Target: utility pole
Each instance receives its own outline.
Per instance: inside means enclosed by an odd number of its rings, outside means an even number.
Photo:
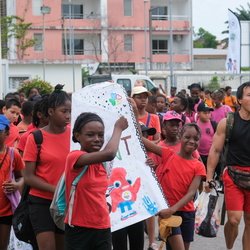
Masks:
[[[169,17],[170,23],[170,45],[169,43],[170,47],[170,81],[171,87],[174,87],[173,76],[173,37],[172,20],[172,0],[169,0],[169,13],[170,19]]]
[[[148,57],[147,53],[148,55],[147,40],[147,31],[146,27],[147,25],[146,10],[146,3],[150,0],[144,0],[144,44],[145,54],[144,52],[145,60],[145,71],[147,76],[148,74],[148,67],[147,60],[148,62]]]

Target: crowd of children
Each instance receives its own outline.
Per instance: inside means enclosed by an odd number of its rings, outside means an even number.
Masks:
[[[85,112],[78,117],[73,127],[73,141],[80,143],[81,150],[70,152],[70,140],[71,100],[68,94],[64,91],[62,85],[57,85],[52,93],[41,96],[37,88],[31,88],[28,92],[10,93],[5,96],[5,100],[0,100],[0,180],[1,184],[0,195],[0,249],[7,249],[13,212],[4,192],[10,193],[22,189],[24,182],[31,187],[29,195],[29,210],[31,223],[36,236],[38,249],[98,249],[103,250],[108,249],[126,250],[128,244],[126,240],[129,234],[130,244],[130,250],[144,250],[144,230],[146,225],[149,238],[149,250],[158,250],[154,239],[155,231],[155,222],[154,217],[147,219],[146,223],[140,222],[111,234],[108,208],[105,195],[108,184],[106,172],[103,162],[112,160],[115,156],[122,131],[128,127],[126,119],[122,117],[115,123],[113,134],[105,148],[101,150],[104,140],[104,125],[102,119],[96,114]],[[221,89],[214,92],[205,89],[205,99],[201,95],[202,89],[200,85],[195,83],[189,86],[190,96],[182,89],[177,95],[175,86],[171,88],[171,97],[167,96],[162,86],[155,88],[150,92],[145,88],[145,83],[141,80],[136,82],[135,86],[132,90],[130,101],[139,124],[137,129],[142,130],[143,141],[149,157],[147,163],[155,170],[156,174],[171,207],[160,211],[157,215],[164,219],[175,213],[183,218],[182,226],[174,229],[168,240],[167,249],[187,250],[193,240],[194,214],[193,198],[202,180],[206,174],[206,165],[209,152],[218,122],[225,117],[229,111],[235,111],[238,107],[234,97],[230,97],[230,87],[226,88],[225,92]],[[89,199],[87,203],[79,198],[75,207],[82,207],[74,210],[74,216],[71,222],[74,227],[68,226],[68,215],[65,220],[66,226],[65,232],[56,227],[50,215],[49,208],[57,182],[65,169],[66,177],[66,194],[68,198],[72,180],[87,166],[87,172],[79,182],[77,191],[82,193],[77,196]],[[15,179],[10,182],[9,169],[10,160],[9,151],[10,146],[15,148],[13,168]],[[33,131],[41,130],[42,142],[39,148],[36,142]]]

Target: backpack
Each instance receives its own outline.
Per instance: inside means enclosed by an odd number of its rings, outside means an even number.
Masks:
[[[214,134],[216,132],[218,123],[216,121],[212,120],[210,120],[210,122],[214,131]]]
[[[33,246],[37,246],[36,237],[33,230],[30,219],[29,214],[29,202],[28,197],[30,189],[30,186],[26,185],[25,185],[22,193],[20,202],[13,215],[12,222],[13,227],[16,237],[20,240],[30,244]],[[37,158],[37,165],[38,165],[40,158],[41,145],[43,141],[42,132],[38,130],[31,133],[33,134],[37,147],[38,151]]]
[[[77,184],[80,180],[83,175],[86,171],[88,167],[89,166],[85,166],[81,172],[74,180],[71,187],[70,191],[69,202],[69,206],[67,205],[66,198],[66,192],[65,175],[65,171],[62,175],[56,187],[56,189],[50,207],[50,212],[51,216],[55,223],[57,227],[61,229],[61,230],[65,230],[65,225],[64,221],[66,216],[67,210],[69,214],[69,221],[68,223],[71,227],[72,214],[75,195],[75,192]]]
[[[231,138],[233,128],[234,120],[234,114],[236,113],[232,112],[228,112],[227,114],[226,121],[226,137],[223,150],[222,168],[223,169],[224,169],[226,165],[226,160],[229,147],[229,142]]]
[[[56,189],[50,207],[50,212],[51,216],[55,223],[57,227],[61,229],[61,230],[65,230],[65,225],[64,221],[66,216],[67,211],[68,213],[68,223],[70,227],[71,225],[74,201],[75,197],[75,193],[77,185],[81,178],[84,174],[88,168],[88,166],[85,166],[78,176],[76,177],[72,183],[70,191],[69,200],[69,205],[67,205],[66,198],[66,192],[65,175],[65,171],[62,175],[56,187]],[[102,163],[104,166],[106,169],[106,163]]]
[[[182,115],[182,119],[181,117],[182,121],[182,126],[184,126],[186,121],[186,117],[183,113]]]

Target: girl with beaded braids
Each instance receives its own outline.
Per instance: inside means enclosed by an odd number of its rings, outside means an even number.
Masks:
[[[43,140],[40,152],[40,159],[37,165],[37,159],[38,151],[33,134],[30,134],[27,140],[23,158],[25,162],[24,178],[26,183],[31,187],[28,199],[30,200],[29,210],[30,218],[36,237],[39,249],[40,250],[57,250],[64,249],[64,232],[56,227],[53,220],[50,215],[49,207],[58,181],[63,172],[67,155],[70,149],[70,130],[69,126],[71,115],[71,101],[67,93],[63,91],[63,85],[56,85],[55,89],[48,98],[48,107],[45,111],[45,116],[49,116],[49,124],[40,129],[42,134]]]
[[[108,180],[105,168],[102,162],[111,161],[116,155],[118,148],[122,131],[128,127],[128,122],[123,116],[118,119],[114,125],[113,135],[105,147],[101,150],[104,143],[104,124],[101,118],[97,114],[87,112],[79,115],[75,122],[73,130],[73,141],[80,143],[81,150],[75,150],[69,153],[66,160],[65,172],[66,194],[66,201],[69,201],[70,190],[74,179],[81,173],[84,167],[87,167],[85,174],[81,177],[76,190],[71,223],[74,227],[68,226],[68,214],[66,214],[65,223],[65,249],[70,250],[80,249],[111,250],[111,241],[110,220],[108,208],[106,201],[106,191],[108,187]]]
[[[48,102],[49,94],[46,94],[42,96],[42,99],[41,99],[35,103],[33,113],[32,124],[29,125],[28,130],[24,133],[19,141],[17,148],[18,149],[20,154],[23,156],[23,154],[27,140],[28,137],[30,133],[34,131],[44,127],[47,125],[48,125],[49,120],[47,112],[48,106]]]

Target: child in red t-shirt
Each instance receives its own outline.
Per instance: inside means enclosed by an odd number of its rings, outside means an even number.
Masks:
[[[156,214],[162,218],[167,218],[174,214],[181,216],[183,220],[182,226],[176,228],[172,228],[172,233],[168,239],[172,249],[184,250],[188,250],[191,242],[193,241],[195,212],[193,201],[193,199],[200,184],[202,178],[206,176],[204,164],[193,158],[192,154],[198,147],[201,134],[199,127],[195,123],[190,123],[183,126],[180,135],[181,148],[179,153],[177,154],[171,149],[159,146],[142,137],[146,149],[162,157],[162,163],[156,170],[156,174],[170,205],[170,208],[161,210],[160,212]],[[131,99],[130,100],[136,117],[138,122],[138,128],[140,131],[140,127],[138,119],[138,113],[135,102]]]
[[[152,95],[146,88],[142,87],[134,87],[131,93],[131,97],[133,98],[135,103],[136,103],[138,111],[138,117],[139,121],[146,125],[148,127],[154,127],[156,130],[156,134],[153,136],[149,136],[148,140],[158,141],[160,138],[161,129],[160,124],[160,120],[157,114],[151,114],[147,112],[146,113],[146,108],[148,101],[148,97]]]
[[[48,102],[48,108],[46,111],[47,116],[49,116],[49,124],[41,129],[43,140],[41,146],[39,163],[37,164],[38,151],[33,134],[29,135],[25,146],[23,158],[25,162],[24,177],[26,185],[27,184],[31,187],[29,195],[29,210],[31,223],[35,233],[39,249],[64,249],[64,232],[58,228],[56,226],[50,214],[49,208],[51,203],[56,186],[65,168],[66,157],[70,150],[70,129],[68,125],[70,123],[71,115],[71,102],[70,98],[66,92],[62,91],[63,87],[62,85],[56,85],[54,90],[49,97]]]
[[[46,94],[39,100],[35,103],[34,107],[32,120],[32,124],[29,125],[27,131],[23,134],[18,143],[17,148],[22,156],[24,151],[27,140],[30,133],[34,131],[44,127],[47,125],[48,125],[49,119],[47,112],[48,106],[48,102],[49,94]]]
[[[16,149],[14,152],[13,164],[12,166],[15,178],[15,180],[10,181],[10,159],[9,148],[4,144],[5,138],[9,135],[9,131],[10,125],[8,118],[3,115],[0,115],[0,175],[0,249],[7,249],[9,243],[11,224],[12,226],[12,218],[13,212],[11,208],[11,204],[5,193],[12,193],[17,190],[21,188],[23,184],[23,179],[21,171],[24,167],[24,164],[20,155]]]
[[[180,124],[182,120],[180,115],[174,111],[169,111],[164,115],[163,120],[163,132],[165,139],[158,144],[158,146],[167,147],[173,150],[174,152],[179,153],[181,148],[180,137],[179,139]],[[152,157],[156,166],[156,167],[161,164],[162,164],[162,157],[158,156],[159,155],[152,154]],[[192,154],[194,158],[198,159],[201,157],[196,149]]]
[[[69,250],[82,249],[94,249],[111,250],[111,241],[110,220],[108,208],[106,201],[106,191],[108,187],[108,180],[106,171],[102,162],[111,161],[116,156],[122,131],[128,127],[127,120],[123,117],[119,118],[115,123],[112,137],[104,149],[100,151],[104,142],[104,124],[101,118],[97,115],[93,113],[83,113],[76,119],[73,130],[73,141],[81,144],[81,150],[75,150],[69,153],[67,157],[65,170],[66,190],[66,200],[69,201],[70,189],[73,181],[80,173],[84,167],[88,166],[88,168],[78,183],[76,191],[73,209],[73,215],[71,223],[74,227],[68,226],[68,213],[65,219],[66,226],[65,229],[65,249]]]
[[[6,139],[4,144],[10,147],[16,147],[18,142],[20,138],[18,127],[13,124],[17,119],[20,114],[21,110],[21,104],[15,99],[11,99],[7,101],[5,106],[3,108],[3,113],[8,119],[10,123],[10,128],[9,135]]]
[[[179,153],[176,153],[172,150],[166,147],[161,147],[143,138],[146,149],[162,157],[162,163],[156,170],[156,174],[170,205],[170,208],[162,210],[156,215],[160,216],[162,218],[167,218],[174,214],[182,217],[183,221],[182,226],[172,229],[172,233],[168,239],[172,249],[176,249],[180,250],[189,249],[190,244],[193,240],[194,232],[194,225],[195,211],[193,203],[193,199],[200,184],[201,180],[206,174],[205,168],[203,164],[192,156],[192,154],[198,147],[201,134],[199,127],[195,124],[191,123],[185,125],[182,129],[180,136],[181,148]]]

